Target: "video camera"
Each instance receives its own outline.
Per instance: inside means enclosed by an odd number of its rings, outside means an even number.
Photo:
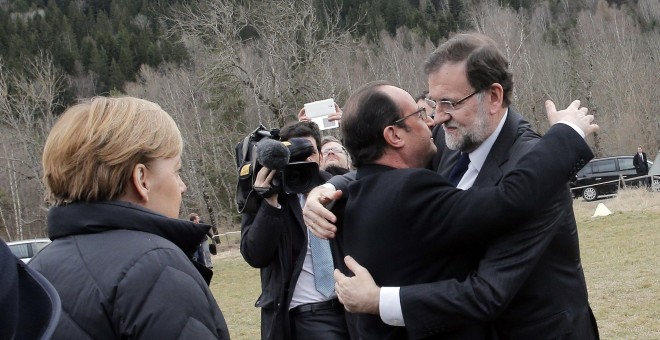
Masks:
[[[322,183],[319,173],[318,163],[305,161],[314,151],[314,145],[305,138],[292,138],[288,141],[280,142],[279,129],[268,130],[262,124],[236,145],[236,157],[238,172],[238,181],[236,195],[236,201],[239,213],[255,213],[258,207],[257,190],[261,190],[260,195],[266,197],[275,193],[294,194],[309,192],[312,188]],[[271,183],[271,189],[264,193],[262,189],[254,189],[254,183],[256,175],[263,166],[278,171]]]

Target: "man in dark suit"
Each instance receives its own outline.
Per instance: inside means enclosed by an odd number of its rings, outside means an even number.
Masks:
[[[646,154],[641,146],[638,146],[637,152],[633,158],[633,165],[635,168],[638,176],[644,176],[648,175],[649,169],[647,158]],[[644,183],[647,187],[650,187],[650,178],[645,178],[640,181],[640,183]]]
[[[257,212],[253,214],[243,214],[240,251],[247,263],[256,268],[261,268],[261,280],[262,292],[254,306],[261,308],[261,339],[283,340],[296,339],[328,339],[341,340],[349,338],[345,312],[332,288],[334,284],[332,277],[333,263],[328,240],[309,240],[315,237],[308,232],[303,222],[301,203],[304,204],[305,194],[278,194],[277,190],[264,191]],[[314,122],[308,121],[287,125],[280,132],[281,140],[293,142],[292,138],[305,138],[313,145],[313,150],[306,161],[320,163],[322,156],[320,152],[321,141],[319,128]],[[329,261],[325,273],[330,281],[327,285],[330,289],[325,289],[316,283],[318,278],[322,276],[322,268],[315,266],[312,244],[322,244],[318,241],[326,241],[327,252],[325,260]],[[264,189],[269,188],[276,171],[263,167],[258,173],[254,184],[255,188]]]
[[[592,155],[583,139],[571,128],[563,124],[556,125],[520,161],[519,168],[509,173],[497,187],[482,188],[463,191],[454,188],[442,177],[423,168],[436,152],[429,128],[433,123],[408,93],[389,84],[376,82],[366,85],[351,96],[345,105],[342,129],[345,145],[354,157],[354,163],[357,168],[357,180],[349,185],[349,193],[345,208],[343,226],[336,235],[343,252],[352,256],[370,270],[379,285],[426,284],[442,279],[463,278],[476,266],[478,256],[469,255],[475,246],[533,215],[537,206],[542,205],[554,194],[562,190],[561,185],[576,168],[576,164],[585,164]],[[385,325],[378,316],[360,315],[357,325],[361,338],[386,339],[412,338],[434,336],[445,338],[470,338],[479,339],[488,337],[489,327],[448,327],[440,325],[421,334],[412,334],[405,328]],[[578,110],[579,102],[575,101],[567,110],[561,111],[562,119],[575,119],[585,131],[592,132],[596,127],[588,124],[593,117],[583,120],[585,109]],[[556,123],[554,105],[547,103],[551,122]],[[501,87],[494,83],[487,91],[501,91]],[[479,213],[463,208],[479,205]],[[342,286],[338,281],[337,290],[341,297]]]
[[[376,313],[392,324],[405,324],[409,334],[416,337],[443,327],[449,328],[470,322],[479,323],[493,321],[496,336],[502,338],[556,338],[589,339],[598,337],[596,325],[587,300],[586,286],[580,261],[577,231],[568,189],[564,181],[561,189],[546,205],[539,205],[534,218],[488,240],[476,270],[464,279],[440,281],[432,285],[386,288],[379,297],[381,303],[379,310],[363,309],[365,305],[374,306],[352,298],[369,296],[360,289],[347,290],[350,295],[345,297],[349,310]],[[454,177],[459,188],[482,187],[498,185],[507,173],[519,167],[518,162],[538,141],[538,136],[520,116],[509,108],[511,92],[513,85],[507,62],[489,38],[474,34],[458,35],[439,47],[430,57],[424,68],[429,78],[430,102],[436,109],[439,120],[433,135],[439,151],[431,166],[447,178]],[[469,164],[463,175],[452,176],[454,165],[463,153]],[[501,84],[501,93],[493,91],[476,91],[491,82]],[[447,120],[442,114],[452,112]],[[383,300],[396,302],[383,304]]]

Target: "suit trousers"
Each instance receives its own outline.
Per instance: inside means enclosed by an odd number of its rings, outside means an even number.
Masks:
[[[351,339],[348,330],[346,317],[342,305],[337,301],[337,307],[316,309],[301,311],[295,309],[290,311],[291,327],[291,333],[295,335],[295,340],[320,340],[318,339],[338,340]]]

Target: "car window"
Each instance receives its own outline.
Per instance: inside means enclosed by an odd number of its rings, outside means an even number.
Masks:
[[[616,171],[616,164],[615,159],[608,159],[606,160],[601,160],[592,162],[592,168],[594,173],[611,172]]]
[[[9,245],[9,247],[11,251],[16,257],[21,258],[26,258],[30,257],[29,252],[29,244],[17,244],[13,245]]]
[[[36,243],[32,243],[33,254],[37,255],[36,254],[49,244],[49,242],[34,242]]]
[[[634,170],[633,161],[633,159],[631,158],[619,158],[618,161],[620,170]]]
[[[579,170],[577,175],[578,177],[583,176],[585,176],[592,173],[592,170],[591,163],[589,163],[585,166],[580,170]]]

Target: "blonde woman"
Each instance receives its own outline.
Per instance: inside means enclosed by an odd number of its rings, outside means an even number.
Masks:
[[[210,226],[178,219],[182,196],[187,188],[180,177],[182,142],[181,134],[172,118],[156,104],[132,97],[114,98],[97,97],[71,107],[61,116],[50,132],[43,151],[43,178],[51,208],[48,215],[48,233],[53,242],[30,262],[30,266],[40,272],[54,285],[62,300],[63,312],[53,338],[60,339],[229,339],[224,318],[205,281],[210,279],[208,268],[194,265],[190,258]]]

